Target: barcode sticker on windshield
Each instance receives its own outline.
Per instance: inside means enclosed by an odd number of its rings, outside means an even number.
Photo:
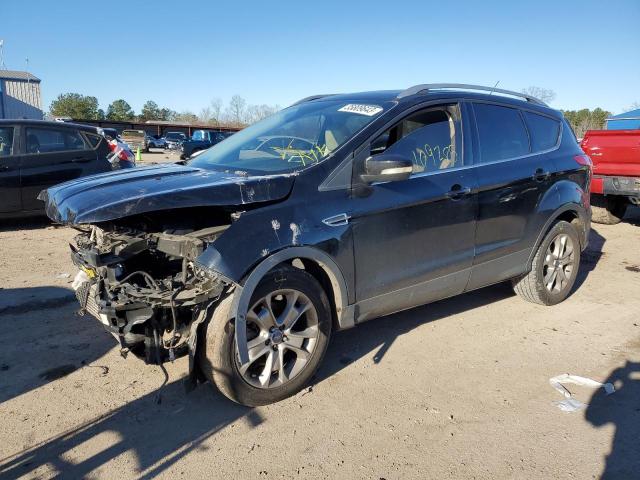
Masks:
[[[337,111],[352,113],[369,116],[373,116],[382,111],[384,109],[381,107],[376,105],[356,104],[347,104]]]

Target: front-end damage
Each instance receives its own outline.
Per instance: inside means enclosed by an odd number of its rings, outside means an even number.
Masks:
[[[82,313],[88,312],[99,319],[118,339],[123,353],[132,352],[151,363],[160,363],[195,349],[198,325],[226,292],[236,288],[240,277],[223,270],[230,263],[243,269],[251,263],[250,242],[242,248],[243,256],[232,252],[220,257],[220,262],[199,262],[205,251],[211,256],[217,241],[225,237],[224,232],[248,212],[277,203],[287,198],[293,187],[294,174],[250,176],[243,172],[214,171],[173,164],[129,169],[110,174],[86,177],[61,184],[41,192],[39,198],[44,201],[47,215],[56,222],[68,225],[81,231],[71,247],[73,260],[81,271],[74,282]],[[236,245],[241,237],[234,235]]]
[[[81,307],[80,314],[88,312],[100,320],[107,330],[118,339],[123,356],[130,352],[144,358],[146,362],[159,364],[188,352],[190,338],[194,337],[199,318],[228,290],[233,289],[233,283],[210,271],[199,267],[195,261],[205,248],[227,229],[229,225],[219,225],[190,231],[170,229],[157,232],[151,232],[124,225],[109,224],[83,227],[71,246],[73,260],[80,270],[73,284]]]

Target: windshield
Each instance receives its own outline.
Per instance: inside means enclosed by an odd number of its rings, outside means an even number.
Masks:
[[[239,170],[258,174],[294,171],[320,162],[391,106],[391,103],[365,104],[347,103],[343,101],[326,100],[305,103],[287,108],[237,133],[204,152],[188,163],[192,167],[219,170]]]

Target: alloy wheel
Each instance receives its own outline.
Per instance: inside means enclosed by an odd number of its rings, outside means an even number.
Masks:
[[[547,248],[543,265],[543,281],[546,289],[551,292],[561,292],[568,284],[574,272],[576,254],[575,254],[573,241],[569,235],[562,233],[554,238]]]
[[[310,299],[300,291],[289,289],[283,289],[272,292],[255,302],[247,314],[247,348],[250,360],[242,366],[236,353],[236,362],[239,371],[245,381],[255,387],[266,389],[279,387],[297,376],[304,368],[313,354],[318,343],[319,330],[318,313]]]

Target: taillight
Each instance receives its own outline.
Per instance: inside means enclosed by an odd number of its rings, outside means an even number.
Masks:
[[[585,154],[580,155],[574,156],[574,160],[580,165],[585,166],[592,168],[593,164],[589,156]]]

